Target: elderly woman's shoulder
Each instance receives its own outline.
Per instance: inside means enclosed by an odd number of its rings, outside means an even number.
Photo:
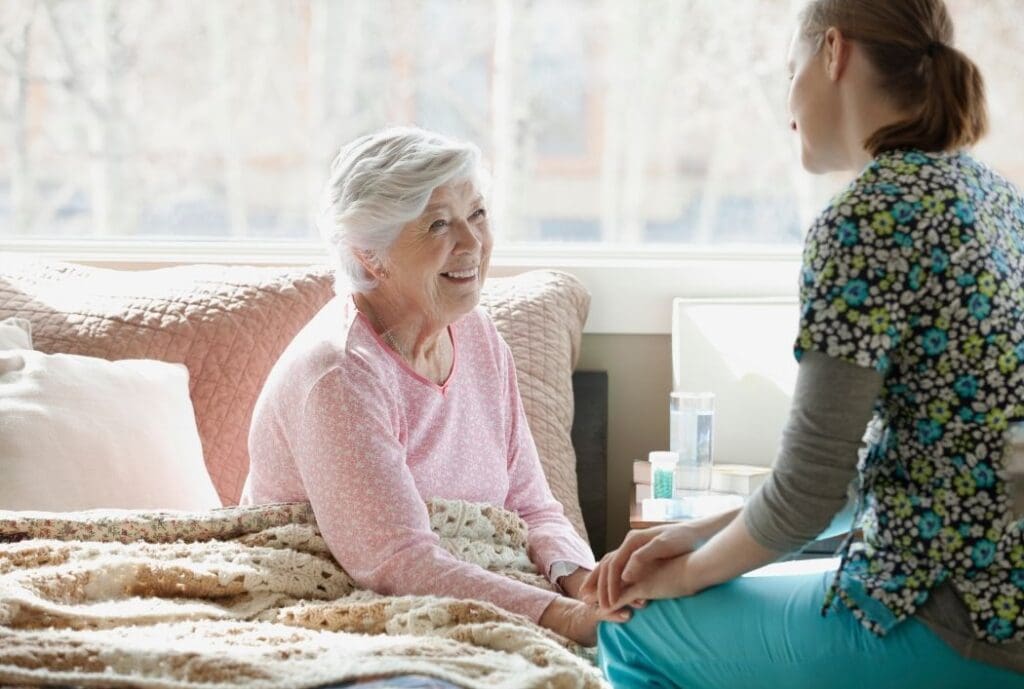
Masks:
[[[457,326],[464,333],[471,333],[483,338],[492,339],[502,339],[490,314],[485,307],[478,305],[458,321]]]
[[[317,379],[332,371],[343,372],[361,378],[383,375],[387,368],[381,365],[381,359],[385,356],[369,334],[361,332],[358,320],[344,300],[337,298],[330,302],[308,322],[288,346],[274,367],[276,373],[282,374],[292,379]]]
[[[504,362],[511,356],[509,347],[497,327],[490,312],[480,305],[474,309],[456,323],[457,335],[462,349],[467,343],[472,343],[475,351],[485,355],[488,359],[497,362],[499,366],[504,366]]]

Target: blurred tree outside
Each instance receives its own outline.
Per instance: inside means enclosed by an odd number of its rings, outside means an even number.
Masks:
[[[321,185],[340,144],[389,124],[415,124],[474,141],[482,148],[492,173],[489,201],[493,223],[503,244],[585,242],[598,247],[797,246],[809,219],[848,180],[841,176],[812,177],[800,168],[797,141],[788,128],[786,54],[799,0],[724,3],[713,0],[289,0],[7,0],[0,4],[0,238],[309,240],[317,238],[313,224]],[[987,81],[993,127],[977,154],[1019,184],[1024,184],[1024,160],[1017,154],[1024,139],[1024,87],[1009,56],[1024,53],[1024,3],[1019,0],[948,0],[958,27],[957,45],[979,63]]]

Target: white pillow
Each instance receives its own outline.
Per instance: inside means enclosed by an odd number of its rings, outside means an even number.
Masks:
[[[0,320],[0,351],[14,349],[32,349],[33,347],[31,336],[31,324],[27,319],[12,317]]]
[[[148,360],[107,361],[99,358],[60,354],[50,355],[23,349],[1,353],[8,363],[0,372],[0,509],[56,511],[102,508],[200,510],[221,506],[205,466],[188,388],[188,372],[184,365]]]

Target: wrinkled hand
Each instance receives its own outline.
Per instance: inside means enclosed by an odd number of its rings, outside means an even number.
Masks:
[[[581,589],[585,580],[591,571],[583,568],[577,568],[575,571],[568,575],[561,577],[558,581],[559,585],[568,597],[576,599],[581,599]]]
[[[619,548],[607,554],[585,580],[580,592],[582,600],[596,604],[602,609],[607,610],[612,608],[614,602],[624,599],[623,589],[650,576],[665,560],[687,554],[699,547],[701,540],[699,535],[690,525],[683,523],[666,525],[629,532]],[[633,600],[646,600],[644,596],[639,596]]]
[[[629,620],[631,612],[628,608],[611,611],[603,611],[596,607],[573,599],[561,597],[554,600],[544,612],[539,621],[540,625],[549,629],[584,646],[595,646],[597,642],[597,624],[603,621],[621,623]]]

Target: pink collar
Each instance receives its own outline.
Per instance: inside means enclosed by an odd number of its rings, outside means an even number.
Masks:
[[[378,344],[398,366],[413,378],[445,395],[456,373],[458,362],[458,347],[454,324],[448,326],[447,331],[452,345],[453,359],[451,368],[444,382],[439,384],[423,376],[414,370],[405,359],[386,343],[373,327],[367,316],[358,309],[354,300],[354,296],[350,295],[349,304],[356,314],[356,319],[360,321]]]

